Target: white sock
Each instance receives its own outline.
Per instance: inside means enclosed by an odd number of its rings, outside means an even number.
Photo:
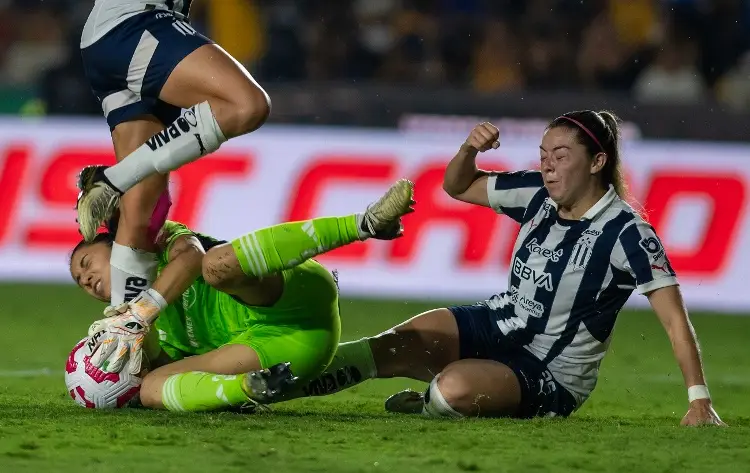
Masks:
[[[352,387],[377,376],[377,371],[368,338],[339,344],[333,360],[321,375],[281,397],[283,401],[304,397],[330,395]],[[292,372],[294,372],[294,366],[291,366]]]
[[[431,382],[425,394],[425,401],[422,414],[427,417],[437,417],[460,418],[464,415],[453,409],[443,396],[439,389],[438,384],[439,374]]]
[[[154,253],[134,249],[113,242],[110,262],[111,268],[111,293],[110,304],[115,305],[125,302],[130,302],[143,291],[149,289],[156,277],[158,262],[158,255]]]
[[[165,129],[155,135],[117,164],[105,170],[104,174],[117,189],[124,193],[149,175],[173,171],[188,163],[217,150],[226,140],[211,110],[210,104],[206,101],[184,110],[179,118]]]

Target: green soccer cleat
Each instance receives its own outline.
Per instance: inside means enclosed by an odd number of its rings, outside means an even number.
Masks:
[[[360,226],[361,230],[372,235],[374,239],[390,240],[402,235],[403,229],[401,223],[401,217],[413,211],[412,205],[416,202],[412,199],[414,183],[406,179],[401,179],[392,185],[389,189],[380,199],[369,206],[363,216]]]
[[[387,412],[404,414],[418,414],[422,413],[424,404],[424,395],[423,393],[410,390],[404,390],[389,397],[385,402],[385,409]]]
[[[76,207],[78,218],[79,230],[85,241],[90,242],[95,238],[98,230],[103,223],[109,220],[118,208],[122,193],[108,181],[104,173],[107,166],[86,166],[79,175],[77,185],[80,190]]]

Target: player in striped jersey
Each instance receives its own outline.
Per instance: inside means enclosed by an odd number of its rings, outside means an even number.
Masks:
[[[367,378],[408,377],[431,382],[425,394],[406,390],[386,400],[386,410],[442,417],[485,416],[569,416],[585,402],[596,385],[600,364],[609,345],[616,317],[634,289],[646,296],[667,332],[688,389],[689,409],[682,422],[686,425],[723,424],[711,405],[694,332],[684,306],[675,273],[655,230],[623,200],[626,191],[621,169],[618,122],[611,113],[588,111],[570,112],[550,122],[540,145],[541,171],[487,172],[476,168],[476,154],[499,147],[499,130],[489,123],[478,124],[446,169],[443,188],[455,199],[495,209],[522,224],[515,245],[507,290],[475,305],[437,309],[421,314],[381,335],[349,343],[361,345],[359,358],[333,361],[362,375],[342,386],[333,381],[322,393],[328,393],[357,384]],[[311,385],[305,395],[319,393]]]
[[[85,240],[92,241],[99,227],[120,208],[119,227],[113,247],[111,273],[112,290],[111,303],[115,305],[131,299],[143,290],[148,289],[156,276],[157,250],[153,245],[153,233],[160,227],[148,228],[156,202],[161,198],[158,213],[166,215],[170,202],[166,190],[168,173],[217,149],[227,139],[251,132],[262,125],[270,112],[269,97],[242,65],[209,39],[195,31],[189,23],[188,16],[192,0],[96,0],[82,31],[80,46],[86,75],[110,127],[117,163],[112,167],[91,166],[84,169],[79,178],[78,223]]]

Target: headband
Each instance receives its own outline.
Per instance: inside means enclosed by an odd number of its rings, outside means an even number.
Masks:
[[[598,145],[602,152],[607,153],[603,147],[600,142],[592,132],[579,121],[564,115],[557,118],[562,119],[570,121],[576,125],[582,130]]]

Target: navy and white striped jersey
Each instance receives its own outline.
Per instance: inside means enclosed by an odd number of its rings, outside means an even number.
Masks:
[[[94,43],[117,25],[129,18],[150,8],[175,12],[180,17],[187,18],[192,0],[95,0],[93,8],[84,26],[79,47],[84,48]]]
[[[559,218],[556,205],[544,187],[540,172],[524,171],[494,174],[489,177],[487,190],[490,204],[496,212],[506,214],[522,225],[514,247],[507,292],[492,297],[488,302],[498,315],[496,323],[503,340],[523,347],[545,363],[556,379],[576,397],[580,406],[596,385],[600,363],[608,347],[617,315],[635,288],[642,294],[678,283],[663,246],[653,228],[619,197],[613,188],[579,220],[572,221]]]

